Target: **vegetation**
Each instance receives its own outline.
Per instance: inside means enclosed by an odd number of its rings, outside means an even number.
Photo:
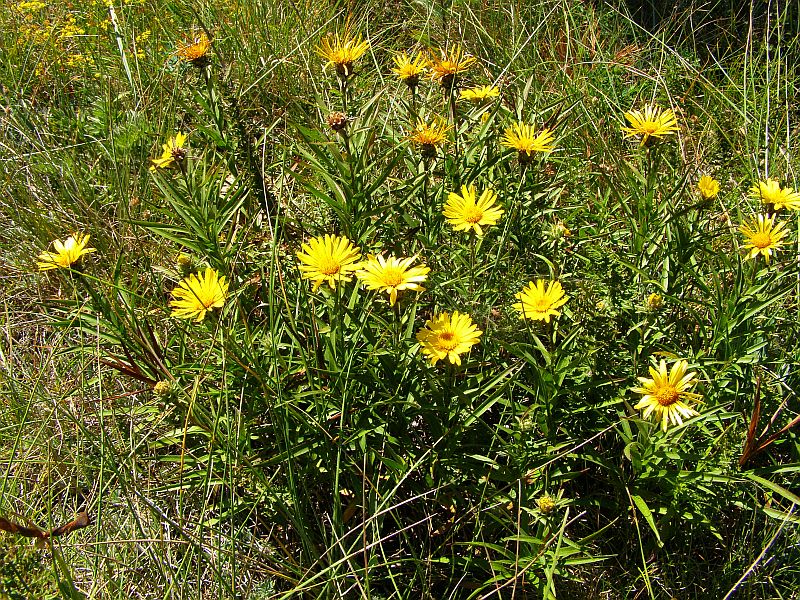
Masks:
[[[197,3],[96,0],[76,4],[13,0],[0,7],[2,329],[0,357],[0,598],[789,598],[800,585],[798,398],[800,349],[799,131],[798,8],[790,4],[678,2],[668,14],[609,2],[454,0],[330,1],[206,0]]]

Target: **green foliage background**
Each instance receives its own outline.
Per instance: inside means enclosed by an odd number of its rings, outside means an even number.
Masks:
[[[791,427],[760,453],[739,464],[754,411],[762,405],[755,437],[764,440],[797,418],[799,277],[796,214],[779,213],[793,233],[773,261],[744,261],[737,226],[762,209],[746,190],[767,175],[797,189],[797,7],[777,3],[743,21],[737,3],[683,4],[656,22],[614,3],[485,1],[285,2],[222,0],[187,3],[133,1],[76,3],[12,2],[0,8],[2,299],[0,350],[0,516],[48,529],[87,507],[94,524],[39,550],[11,534],[0,537],[0,595],[16,598],[789,598],[798,586],[798,443]],[[295,254],[306,239],[327,233],[346,235],[365,253],[416,255],[432,269],[423,294],[402,294],[397,308],[353,283],[316,293],[300,278]],[[417,99],[389,72],[394,51],[452,46],[457,43],[480,60],[464,84],[499,85],[501,99],[478,107],[458,101],[454,116],[439,86],[424,80]],[[665,433],[639,416],[631,389],[653,360],[687,359],[700,378],[700,416]],[[225,307],[200,325],[170,318],[169,294],[183,276],[175,261],[180,253],[227,276],[232,294]],[[460,368],[427,364],[413,337],[426,320],[440,310],[468,312],[484,333]],[[468,183],[495,188],[506,214],[482,239],[450,231],[440,212],[448,193]],[[345,96],[314,50],[324,34],[349,28],[371,41]],[[647,149],[621,137],[622,113],[650,102],[675,109],[682,131]],[[570,298],[560,317],[549,324],[521,322],[510,304],[526,282],[558,277]],[[498,143],[502,131],[517,119],[556,131],[557,150],[524,168]],[[89,233],[96,252],[77,270],[36,273],[36,255],[75,231]],[[449,117],[452,140],[434,161],[424,161],[407,137],[418,114]],[[185,168],[151,173],[149,161],[177,130],[190,133]],[[214,38],[210,65],[199,69],[177,59],[174,50],[203,29]],[[345,102],[351,121],[346,142],[324,123]],[[703,172],[721,181],[722,192],[703,202],[694,185]],[[646,298],[662,294],[664,307],[649,310]],[[153,394],[158,381],[171,382],[171,394]]]

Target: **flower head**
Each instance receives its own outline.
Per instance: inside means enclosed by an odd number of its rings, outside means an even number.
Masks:
[[[636,410],[643,410],[643,418],[647,418],[654,412],[657,420],[661,422],[662,431],[666,431],[670,421],[674,424],[678,425],[683,423],[682,418],[690,418],[700,413],[686,405],[686,401],[699,400],[701,395],[688,391],[696,384],[696,374],[692,372],[687,374],[688,365],[686,361],[680,360],[673,364],[669,374],[667,370],[666,363],[663,359],[658,368],[651,366],[649,371],[652,378],[638,377],[642,387],[634,387],[631,391],[644,395],[641,400],[635,407]]]
[[[66,239],[63,243],[59,239],[53,241],[54,252],[45,251],[41,252],[38,258],[37,266],[41,271],[59,268],[69,268],[74,264],[80,260],[83,255],[97,251],[96,248],[86,248],[90,236],[76,233]]]
[[[654,292],[650,294],[647,298],[646,303],[648,309],[654,312],[662,308],[664,300],[662,295]]]
[[[160,380],[154,384],[152,390],[155,396],[161,399],[167,399],[175,394],[177,390],[177,386],[173,382],[169,380]]]
[[[420,118],[417,123],[415,128],[410,134],[409,139],[413,142],[421,146],[421,152],[423,157],[430,158],[436,156],[436,150],[438,146],[446,144],[449,140],[447,138],[447,133],[450,128],[446,121],[442,118],[437,116],[429,123]]]
[[[353,74],[353,63],[366,53],[370,46],[368,41],[362,40],[361,36],[351,37],[348,31],[341,36],[337,34],[329,34],[322,39],[320,45],[316,48],[316,52],[327,61],[325,68],[333,64],[339,77],[345,79]]]
[[[543,320],[549,324],[551,316],[557,317],[561,314],[557,309],[564,305],[569,297],[565,295],[562,285],[557,281],[548,281],[545,288],[545,280],[530,281],[522,291],[517,293],[514,297],[519,301],[512,306],[520,312],[520,319]]]
[[[424,288],[419,284],[426,280],[430,270],[426,265],[411,266],[416,257],[404,258],[396,258],[391,254],[387,260],[380,254],[376,256],[370,256],[362,265],[362,269],[356,272],[356,276],[366,285],[368,289],[384,291],[389,294],[391,306],[396,303],[398,292],[407,289],[424,292]]]
[[[416,333],[416,339],[420,343],[422,351],[431,361],[431,365],[435,365],[437,361],[446,359],[452,364],[461,365],[460,354],[467,353],[473,345],[477,344],[482,333],[472,321],[469,315],[453,311],[452,318],[448,312],[444,312],[427,321],[424,328]]]
[[[542,513],[546,515],[551,513],[556,507],[556,500],[549,494],[546,493],[536,499],[537,506]]]
[[[196,322],[202,322],[208,312],[216,308],[222,308],[227,298],[229,285],[224,276],[220,277],[216,270],[209,267],[199,275],[193,273],[184,278],[172,292],[173,298],[169,305],[173,307],[172,316],[180,318],[195,319]]]
[[[444,49],[439,50],[440,58],[432,58],[430,64],[432,79],[439,82],[446,89],[453,89],[456,85],[458,75],[470,69],[477,59],[469,54],[464,53],[462,48],[458,45],[454,45],[449,52]]]
[[[642,136],[641,146],[645,145],[651,137],[656,138],[660,138],[673,133],[679,130],[674,112],[670,109],[661,110],[656,106],[647,104],[643,110],[633,110],[623,114],[631,126],[621,128],[624,133],[624,137],[631,137]]]
[[[460,97],[471,102],[478,104],[490,99],[499,97],[501,91],[497,87],[489,85],[477,86],[460,91]]]
[[[467,231],[471,229],[479,236],[484,235],[481,226],[491,226],[495,225],[504,212],[500,207],[494,206],[498,195],[490,188],[485,189],[481,194],[480,198],[476,200],[476,189],[474,185],[463,185],[461,189],[462,196],[450,191],[443,213],[449,224],[457,231]]]
[[[339,111],[335,111],[330,113],[326,119],[328,126],[334,131],[338,133],[346,131],[350,121],[346,114]]]
[[[712,199],[720,192],[720,182],[707,175],[702,175],[698,181],[697,188],[704,200]]]
[[[313,290],[317,291],[322,284],[326,282],[334,290],[337,283],[352,280],[351,274],[359,269],[361,256],[358,248],[353,246],[350,240],[345,237],[325,235],[311,239],[308,243],[302,244],[302,251],[297,253],[303,278],[313,281]]]
[[[179,132],[162,145],[163,150],[161,158],[151,159],[152,164],[149,170],[154,171],[159,168],[167,168],[177,163],[181,163],[186,157],[186,151],[184,147],[187,137],[185,134]]]
[[[775,223],[775,215],[768,216],[764,215],[758,215],[748,224],[742,224],[738,230],[745,236],[747,243],[744,248],[749,251],[744,260],[748,260],[756,257],[760,254],[764,256],[767,263],[768,263],[773,252],[775,252],[783,245],[783,239],[787,234],[784,223]]]
[[[533,156],[532,153],[536,152],[549,153],[553,151],[554,135],[550,129],[545,128],[537,136],[533,126],[519,122],[506,129],[502,137],[501,144],[506,147],[516,150],[521,163],[526,163],[531,161]]]
[[[784,208],[791,210],[796,210],[800,209],[800,193],[791,188],[781,188],[778,181],[769,178],[763,181],[759,181],[750,188],[749,193],[751,197],[761,200],[763,204],[773,204],[775,211]]]
[[[179,47],[175,54],[181,59],[195,66],[204,66],[208,64],[211,47],[211,41],[205,32],[201,32],[191,41],[183,44]]]
[[[413,58],[409,57],[406,52],[394,55],[393,60],[396,66],[391,71],[397,75],[400,80],[413,90],[418,86],[420,78],[426,71],[428,62],[425,56],[420,52]]]

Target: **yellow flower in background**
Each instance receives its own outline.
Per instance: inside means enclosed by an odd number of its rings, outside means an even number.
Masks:
[[[749,191],[750,196],[756,199],[760,199],[763,204],[773,204],[775,211],[784,208],[791,210],[796,210],[800,209],[800,193],[791,188],[781,188],[778,181],[768,178],[753,185]]]
[[[417,123],[415,128],[408,137],[411,141],[421,146],[421,152],[424,157],[430,158],[435,156],[437,147],[448,143],[447,134],[450,128],[445,119],[437,116],[429,123],[420,118]]]
[[[424,265],[411,266],[417,257],[403,258],[397,258],[391,255],[386,259],[380,254],[376,256],[371,256],[362,264],[362,269],[356,272],[356,276],[366,285],[368,289],[388,292],[390,299],[390,305],[394,306],[399,291],[406,290],[425,291],[420,284],[426,280],[430,269]]]
[[[393,60],[396,66],[391,71],[397,75],[400,80],[413,90],[418,85],[420,78],[427,70],[427,58],[420,52],[413,58],[409,57],[405,51],[394,55]]]
[[[167,168],[177,163],[181,163],[186,157],[186,151],[184,147],[187,137],[184,133],[178,133],[174,136],[169,138],[168,142],[162,145],[163,150],[161,158],[151,159],[152,164],[149,171],[154,171],[159,168]]]
[[[787,234],[784,223],[775,224],[775,216],[758,215],[748,224],[742,224],[738,230],[745,236],[747,243],[744,247],[745,250],[750,250],[744,260],[752,259],[762,254],[768,264],[771,256],[783,245],[783,240]]]
[[[192,41],[182,44],[175,53],[179,58],[196,66],[203,66],[208,63],[210,53],[212,45],[211,41],[205,32],[201,32],[196,35]]]
[[[519,122],[506,129],[502,137],[501,145],[517,151],[520,162],[525,163],[530,161],[534,152],[549,153],[553,151],[553,144],[555,140],[552,131],[546,128],[537,134],[533,126]]]
[[[557,317],[561,314],[557,309],[564,305],[570,297],[565,295],[561,282],[555,281],[547,281],[538,279],[529,283],[526,287],[514,297],[519,301],[511,306],[520,312],[520,319],[542,320],[549,324],[551,316]]]
[[[477,86],[460,91],[460,97],[466,100],[476,103],[480,103],[492,98],[497,98],[500,94],[500,89],[494,86],[489,85],[485,86]]]
[[[444,312],[427,321],[425,327],[416,334],[416,338],[420,345],[422,351],[430,361],[431,365],[435,365],[437,361],[446,359],[452,364],[461,365],[460,355],[469,352],[472,346],[478,343],[482,332],[473,324],[470,315],[453,311],[452,318],[448,312]]]
[[[624,113],[624,115],[631,127],[621,127],[625,138],[641,136],[642,138],[640,145],[645,145],[651,137],[656,138],[660,138],[678,131],[679,130],[676,117],[672,109],[667,109],[663,110],[653,105],[648,104],[641,110],[634,110]]]
[[[208,312],[216,308],[222,308],[227,298],[229,285],[224,276],[220,277],[216,270],[209,267],[199,275],[193,273],[184,278],[172,292],[173,298],[169,305],[173,308],[172,316],[180,318],[195,319],[196,322],[202,322]]]
[[[704,199],[711,199],[718,195],[720,188],[720,183],[713,178],[707,175],[702,175],[697,184],[698,191]]]
[[[462,194],[458,195],[454,192],[450,192],[444,208],[443,213],[449,224],[457,231],[467,231],[471,229],[479,236],[483,235],[482,226],[494,226],[505,211],[501,208],[495,205],[497,194],[490,188],[485,189],[477,200],[476,189],[474,185],[463,185],[461,189]]]
[[[38,257],[37,265],[40,271],[50,270],[57,268],[69,268],[74,264],[80,260],[83,255],[97,251],[96,248],[86,248],[90,237],[88,234],[84,235],[76,233],[66,239],[63,243],[58,239],[53,241],[54,252],[42,251]]]
[[[458,75],[470,69],[476,62],[476,58],[464,52],[462,48],[458,45],[454,45],[449,52],[444,49],[439,50],[439,58],[432,57],[430,64],[432,79],[438,82],[447,89],[451,89],[455,86]]]
[[[648,369],[652,378],[638,377],[642,387],[634,387],[631,391],[644,395],[641,401],[635,406],[635,410],[643,410],[643,418],[647,418],[654,413],[657,421],[661,422],[662,431],[666,431],[670,422],[676,425],[683,424],[683,418],[689,418],[699,415],[697,411],[689,407],[685,402],[700,399],[700,395],[688,391],[698,382],[694,379],[697,375],[693,372],[687,374],[688,365],[686,361],[681,360],[674,363],[668,375],[665,361],[662,360],[657,370],[653,365]]]
[[[346,30],[343,35],[335,34],[329,34],[323,37],[316,51],[326,61],[325,68],[331,65],[335,67],[336,73],[340,78],[345,79],[352,75],[354,62],[364,55],[370,47],[369,41],[364,41],[360,35],[352,37]]]
[[[350,240],[344,237],[325,235],[311,239],[308,243],[302,244],[301,251],[296,254],[301,263],[299,267],[303,278],[311,280],[313,284],[313,290],[317,291],[322,284],[326,282],[334,290],[337,282],[351,281],[353,273],[361,267],[360,261],[361,257],[359,249],[353,246]]]

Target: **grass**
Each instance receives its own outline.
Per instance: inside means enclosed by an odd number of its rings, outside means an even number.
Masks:
[[[747,257],[739,225],[770,209],[748,193],[753,184],[768,177],[797,190],[797,7],[680,2],[670,12],[567,0],[538,3],[469,1],[152,3],[134,0],[63,5],[18,1],[0,7],[1,181],[2,314],[0,323],[0,521],[50,531],[86,509],[92,524],[38,543],[9,531],[0,534],[0,598],[792,598],[798,586],[798,444],[797,440],[798,222],[794,210],[775,211],[789,235],[771,259]],[[353,279],[314,289],[298,268],[301,245],[324,234],[347,237],[363,253],[412,257],[431,269],[421,291],[401,290],[397,304]],[[425,76],[414,95],[391,71],[394,52],[451,48],[458,43],[478,61],[460,77],[462,86],[496,84],[501,95],[480,105],[462,101]],[[635,408],[642,396],[631,391],[654,363],[680,359],[697,375],[697,415],[665,429]],[[466,313],[482,335],[457,364],[428,361],[415,336],[436,314]],[[453,229],[442,215],[442,204],[465,183],[494,190],[505,213],[480,236]],[[210,268],[227,279],[227,298],[198,322],[172,316],[173,291],[186,276]],[[623,137],[624,113],[647,103],[674,110],[679,131],[647,145]],[[519,319],[515,295],[535,279],[560,280],[569,299],[548,322]],[[348,32],[370,42],[345,85],[315,50],[324,34]],[[556,150],[523,160],[499,143],[503,131],[517,121],[553,130]],[[65,269],[37,271],[37,256],[73,233],[88,233],[94,251]],[[447,141],[431,152],[410,140],[417,118],[446,121]],[[187,133],[186,156],[167,168],[149,168],[175,133]],[[213,40],[207,63],[192,64],[175,53],[204,33]],[[695,185],[703,173],[721,182],[720,194],[703,199]],[[347,129],[336,133],[325,121],[336,110],[348,115]]]

